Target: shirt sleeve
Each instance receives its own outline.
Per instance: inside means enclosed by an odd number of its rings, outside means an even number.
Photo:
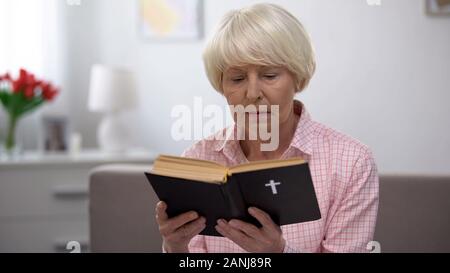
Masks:
[[[183,157],[197,159],[202,159],[202,158],[199,154],[198,147],[194,146],[188,148],[184,150],[180,156]]]
[[[338,206],[327,225],[325,236],[321,244],[321,252],[368,252],[367,246],[369,242],[373,240],[378,210],[379,196],[379,182],[376,163],[370,151],[367,151],[359,156],[355,163],[348,183],[344,190]]]
[[[285,247],[283,253],[308,253],[305,251],[303,251],[299,249],[292,246],[291,245],[290,243],[286,241]]]
[[[190,253],[206,253],[208,252],[206,246],[205,236],[203,235],[197,235],[191,240],[188,246],[189,252]]]

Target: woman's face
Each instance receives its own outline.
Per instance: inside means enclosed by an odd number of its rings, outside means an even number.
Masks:
[[[293,100],[296,90],[296,83],[292,74],[289,70],[283,67],[268,66],[246,65],[248,66],[230,67],[224,71],[223,78],[223,92],[230,106],[241,105],[245,107],[250,105],[254,105],[261,110],[258,106],[263,105],[267,106],[267,110],[270,112],[272,106],[279,105],[279,124],[282,124],[292,117],[293,107]],[[254,113],[256,116],[261,115],[261,113]],[[270,115],[268,115],[268,120],[270,125]],[[250,112],[245,115],[252,115]]]

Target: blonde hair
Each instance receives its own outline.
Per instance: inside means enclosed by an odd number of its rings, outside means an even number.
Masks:
[[[273,4],[257,4],[246,8],[231,11],[226,14],[218,26],[217,30],[208,42],[203,53],[203,60],[208,78],[212,85],[217,91],[222,92],[222,74],[229,67],[249,64],[267,66],[282,66],[287,68],[295,77],[297,89],[300,92],[306,88],[315,71],[316,66],[314,50],[309,36],[301,23],[290,13],[281,7]]]

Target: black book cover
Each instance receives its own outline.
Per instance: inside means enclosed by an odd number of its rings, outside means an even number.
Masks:
[[[256,220],[248,214],[247,209],[252,206],[257,207],[268,213],[278,226],[317,220],[321,218],[320,212],[308,164],[304,164],[239,173],[229,176],[226,183],[220,184],[207,183],[158,175],[149,173],[145,173],[159,199],[166,202],[168,206],[167,212],[169,217],[173,217],[182,213],[194,210],[206,218],[206,228],[199,234],[213,236],[221,236],[214,228],[218,219],[222,218],[226,220],[239,219],[260,226]]]

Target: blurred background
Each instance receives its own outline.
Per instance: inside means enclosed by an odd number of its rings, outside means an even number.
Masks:
[[[316,48],[318,68],[309,88],[297,97],[304,102],[315,119],[359,139],[373,149],[381,172],[394,173],[411,173],[448,174],[450,163],[450,107],[446,107],[450,99],[450,18],[445,16],[431,16],[426,13],[425,0],[404,0],[382,1],[380,6],[370,5],[364,0],[348,0],[342,1],[318,0],[290,1],[271,1],[282,5],[299,18],[309,32]],[[139,26],[139,1],[104,0],[78,1],[24,0],[1,0],[0,71],[14,73],[20,66],[53,80],[62,90],[56,102],[39,111],[57,112],[67,115],[73,130],[81,133],[84,147],[97,147],[96,132],[101,116],[89,112],[87,107],[91,66],[98,63],[129,68],[136,73],[140,98],[138,107],[126,115],[125,119],[133,126],[134,143],[158,152],[178,154],[193,142],[169,142],[173,119],[170,114],[173,106],[179,104],[193,105],[194,96],[201,96],[205,103],[224,105],[225,101],[212,89],[205,75],[201,55],[205,40],[226,11],[259,2],[255,1],[203,1],[203,23],[204,35],[198,39],[167,41],[153,41],[145,37]],[[38,144],[35,136],[38,114],[29,115],[19,126],[18,133],[26,149],[36,149]],[[6,120],[3,112],[0,119],[4,135]]]
[[[145,163],[148,153],[164,153],[178,155],[195,141],[173,141],[171,135],[171,129],[174,119],[170,114],[175,105],[184,104],[193,107],[194,97],[201,97],[204,104],[226,105],[226,101],[211,87],[206,77],[202,61],[202,52],[206,39],[210,36],[221,17],[228,11],[263,1],[243,0],[168,1],[77,0],[0,0],[0,75],[8,72],[16,76],[20,68],[25,68],[61,88],[59,94],[52,103],[48,103],[19,122],[16,136],[24,151],[34,151],[42,148],[42,139],[36,135],[42,131],[42,120],[48,116],[65,117],[71,142],[78,142],[80,150],[99,148],[97,134],[103,116],[89,108],[93,65],[99,64],[110,67],[116,67],[133,72],[136,100],[133,107],[123,112],[120,118],[127,124],[131,146],[139,148],[142,157],[132,157],[129,161]],[[447,1],[408,0],[272,0],[297,16],[310,34],[317,53],[317,71],[308,88],[297,96],[306,106],[314,119],[356,138],[371,147],[382,175],[398,174],[434,176],[450,175],[450,63],[450,15]],[[0,139],[5,140],[7,133],[8,117],[5,111],[0,111]],[[171,24],[182,24],[168,38],[164,36]],[[2,183],[12,166],[7,165],[3,170]],[[152,5],[158,8],[156,14],[159,19],[152,20]],[[185,17],[178,17],[177,12],[183,12]]]

